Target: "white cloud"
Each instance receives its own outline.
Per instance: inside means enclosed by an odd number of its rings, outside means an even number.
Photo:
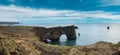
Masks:
[[[101,0],[102,6],[120,6],[120,0]]]
[[[12,6],[0,6],[0,21],[5,20],[17,20],[30,19],[34,19],[49,20],[54,20],[58,19],[56,20],[63,19],[82,19],[90,17],[93,18],[100,18],[115,19],[119,19],[120,18],[120,14],[116,14],[112,12],[97,11],[81,11],[67,10],[56,10],[42,9],[37,10],[33,9],[27,8],[18,7],[14,5],[10,5]],[[67,18],[62,18],[64,17],[69,17]]]

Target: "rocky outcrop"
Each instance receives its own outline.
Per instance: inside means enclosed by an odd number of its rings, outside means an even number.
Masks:
[[[117,49],[119,48],[112,46],[112,44],[102,41],[100,42],[98,42],[95,44],[87,46],[80,46],[71,48],[69,52],[68,50],[68,55],[119,55],[120,53],[119,49],[118,51]],[[119,47],[120,47],[120,46],[119,45]]]
[[[61,27],[62,26],[58,27],[47,28],[41,27],[35,27],[34,30],[37,36],[39,36],[41,40],[49,39],[52,40],[59,40],[60,36],[63,34],[64,34],[68,37],[67,38],[71,40],[76,39],[76,34],[75,30],[77,27],[73,25],[69,26]]]

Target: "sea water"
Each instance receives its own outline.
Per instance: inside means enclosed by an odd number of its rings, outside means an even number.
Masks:
[[[75,30],[76,32],[77,39],[75,40],[67,40],[67,39],[66,35],[61,35],[60,40],[51,42],[51,44],[65,46],[63,45],[68,46],[81,46],[93,44],[100,41],[103,41],[115,43],[120,42],[120,24],[119,23],[115,24],[117,23],[90,23],[92,24],[86,23],[79,23],[75,24],[77,23],[70,24],[66,23],[68,24],[62,23],[38,23],[36,24],[24,24],[26,26],[41,26],[49,28],[50,27],[64,26],[73,25],[78,26],[76,27],[80,28]],[[109,28],[111,29],[107,29],[107,26],[111,27]],[[78,33],[80,33],[80,36],[78,36]],[[21,25],[22,25],[22,24],[18,24]]]

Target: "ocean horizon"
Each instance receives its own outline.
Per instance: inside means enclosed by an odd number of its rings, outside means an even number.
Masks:
[[[71,40],[67,40],[67,39],[66,35],[61,35],[60,40],[56,42],[52,42],[52,44],[64,46],[81,46],[90,45],[100,41],[104,41],[113,43],[117,43],[120,42],[120,33],[119,35],[120,31],[120,28],[119,30],[120,26],[120,23],[31,23],[33,24],[29,23],[24,24],[20,23],[22,24],[17,24],[14,26],[36,26],[49,28],[53,27],[64,26],[74,25],[78,27],[79,28],[75,30],[76,32],[77,39],[76,40],[72,40],[71,42]],[[109,25],[110,29],[108,30],[107,28]],[[80,36],[78,36],[78,33],[80,33]]]

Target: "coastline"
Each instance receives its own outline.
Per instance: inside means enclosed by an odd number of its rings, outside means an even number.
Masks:
[[[47,44],[42,41],[41,42],[38,36],[36,36],[36,33],[32,30],[36,27],[30,26],[0,26],[0,54],[9,55],[13,55],[11,54],[16,55],[49,55],[47,54],[52,55],[119,55],[120,53],[120,43],[116,44],[111,43],[102,41],[96,43],[91,45],[85,46],[71,46],[73,47],[67,46],[62,46]],[[38,27],[41,28],[45,28],[43,27]],[[5,46],[2,46],[3,45]]]

